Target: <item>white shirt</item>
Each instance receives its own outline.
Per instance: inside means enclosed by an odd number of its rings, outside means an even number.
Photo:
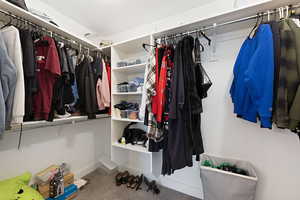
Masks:
[[[14,98],[12,116],[12,123],[23,123],[23,119],[25,112],[25,87],[23,70],[22,51],[21,43],[20,38],[19,31],[16,27],[12,26],[10,26],[1,30],[7,49],[8,53],[9,56],[16,67],[17,71],[17,80]]]

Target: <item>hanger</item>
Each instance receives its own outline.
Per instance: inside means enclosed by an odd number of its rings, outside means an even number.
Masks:
[[[2,29],[11,25],[12,23],[12,18],[13,17],[9,16],[9,22],[0,28]]]
[[[209,47],[211,44],[211,39],[207,36],[206,35],[203,31],[199,30],[199,32],[208,42]]]
[[[196,34],[195,45],[199,42],[198,46],[199,45],[201,47],[200,52],[204,52],[205,48],[204,47],[201,43],[199,39],[200,38],[200,34],[198,31]],[[197,41],[198,41],[198,42],[197,43]]]
[[[280,7],[279,10],[279,16],[280,20],[284,18],[284,11],[283,7]]]
[[[262,19],[260,23],[259,21],[261,17],[261,13],[257,13],[257,18],[256,23],[250,32],[248,36],[249,39],[254,31],[255,32],[258,27],[262,21]]]
[[[289,17],[289,6],[286,6],[286,19],[290,18]]]
[[[146,46],[151,47],[157,48],[157,44],[155,40],[155,45],[152,45],[144,43],[142,45],[143,49],[147,52],[149,52],[147,48],[146,47]]]

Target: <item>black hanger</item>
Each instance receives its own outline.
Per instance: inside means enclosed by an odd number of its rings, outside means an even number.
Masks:
[[[195,43],[196,45],[196,40],[198,40],[199,44],[199,45],[201,48],[200,52],[204,52],[205,48],[204,47],[201,43],[199,39],[200,35],[198,32],[198,37],[196,33],[196,38]],[[209,44],[210,46],[210,43]]]
[[[12,17],[9,17],[9,22],[0,28],[2,29],[11,25],[12,23]]]
[[[145,47],[147,46],[157,48],[157,44],[155,41],[155,45],[152,45],[144,43],[143,42],[142,46],[146,52],[149,52],[147,48]]]
[[[207,36],[206,35],[203,31],[200,30],[199,32],[208,42],[209,47],[211,44],[211,39]]]
[[[257,18],[256,23],[250,32],[248,36],[249,39],[250,37],[253,32],[253,30],[254,32],[259,25],[260,25],[263,20],[263,14],[259,13],[257,13]],[[261,20],[259,23],[260,18]]]

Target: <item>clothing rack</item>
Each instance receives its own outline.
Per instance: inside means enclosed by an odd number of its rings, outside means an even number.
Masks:
[[[290,5],[283,7],[278,8],[271,10],[269,10],[265,12],[259,13],[255,15],[250,16],[238,19],[225,22],[217,24],[218,23],[215,23],[212,25],[184,32],[166,36],[165,35],[161,37],[155,38],[155,42],[157,42],[157,40],[164,41],[171,39],[174,39],[180,37],[187,36],[185,35],[197,34],[203,31],[214,30],[217,28],[221,27],[238,23],[243,22],[250,20],[256,19],[259,17],[263,17],[268,16],[272,15],[283,12],[288,13],[290,14],[290,10],[295,11],[295,9],[300,8],[300,4],[298,5]]]
[[[101,52],[103,51],[96,45],[86,40],[72,34],[67,31],[36,16],[35,16],[29,12],[22,9],[6,1],[0,1],[0,14],[1,14],[17,21],[17,23],[21,23],[25,27],[30,27],[34,30],[36,29],[37,32],[42,32],[50,36],[51,37],[56,38],[65,42],[77,49],[80,50],[85,50],[86,54],[87,53],[94,51]],[[4,21],[2,17],[1,21]]]

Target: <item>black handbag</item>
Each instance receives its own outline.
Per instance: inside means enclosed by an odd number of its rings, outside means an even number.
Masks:
[[[125,137],[125,143],[128,144],[137,145],[135,144],[141,145],[145,147],[148,140],[147,135],[146,137],[146,132],[144,130],[137,128],[131,128],[132,125],[136,124],[136,122],[133,122],[131,123],[125,127],[122,138],[119,141],[120,144],[123,137],[124,139]]]
[[[24,0],[6,0],[9,2],[27,11],[28,11],[28,9]]]

